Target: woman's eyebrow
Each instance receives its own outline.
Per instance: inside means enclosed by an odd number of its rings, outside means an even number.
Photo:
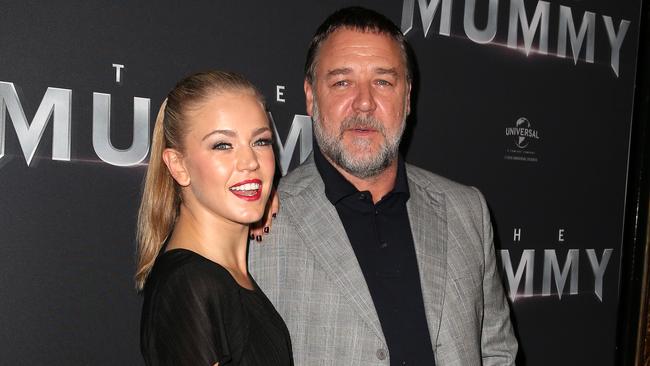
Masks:
[[[269,132],[271,131],[269,127],[260,127],[253,132],[253,136],[255,136],[263,133],[269,131]]]
[[[210,136],[214,134],[220,134],[225,135],[229,137],[234,137],[238,134],[237,133],[231,130],[215,130],[207,134],[203,137],[202,141],[206,139]]]

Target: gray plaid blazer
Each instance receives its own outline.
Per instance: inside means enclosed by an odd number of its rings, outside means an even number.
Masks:
[[[324,184],[311,157],[282,180],[278,189],[281,207],[270,234],[262,244],[252,243],[249,249],[249,264],[252,275],[286,322],[291,336],[295,366],[326,365],[389,365],[390,357],[375,308],[362,272],[335,208],[327,199],[324,192]],[[410,194],[407,206],[416,252],[427,321],[437,365],[442,366],[514,365],[517,346],[509,318],[509,309],[496,267],[491,225],[485,201],[477,189],[461,185],[413,166],[406,165]]]

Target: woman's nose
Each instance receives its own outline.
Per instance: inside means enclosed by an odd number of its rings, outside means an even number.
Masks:
[[[237,169],[244,171],[246,170],[253,171],[259,168],[259,163],[256,155],[252,147],[248,146],[239,149],[237,156],[237,160],[236,165]]]

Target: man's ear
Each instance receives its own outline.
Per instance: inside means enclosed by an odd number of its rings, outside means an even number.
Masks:
[[[313,116],[312,112],[313,110],[313,104],[314,96],[311,83],[306,79],[304,81],[304,88],[306,105],[306,109],[307,113],[309,116]]]
[[[163,152],[162,157],[165,164],[168,170],[174,179],[180,186],[185,187],[190,184],[190,176],[186,168],[184,163],[182,154],[178,150],[170,148],[166,148]]]

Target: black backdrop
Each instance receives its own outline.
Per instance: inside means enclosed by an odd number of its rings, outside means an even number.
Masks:
[[[0,132],[0,365],[139,365],[138,348],[140,299],[133,288],[135,218],[146,160],[125,153],[129,166],[119,166],[93,145],[93,129],[104,142],[99,123],[99,98],[93,108],[93,93],[111,94],[110,139],[118,154],[132,145],[134,130],[134,97],[150,99],[149,122],[153,123],[160,101],[177,80],[188,73],[213,67],[245,73],[266,95],[284,154],[293,154],[292,167],[300,160],[300,143],[291,149],[291,127],[309,142],[302,88],[304,54],[312,33],[325,16],[339,7],[356,4],[376,9],[403,26],[417,61],[418,79],[404,152],[410,162],[482,190],[492,211],[499,259],[503,259],[506,290],[512,287],[513,313],[521,346],[521,365],[614,365],[614,360],[628,157],[638,41],[640,1],[523,1],[529,23],[539,8],[541,25],[547,18],[548,51],[542,54],[539,30],[526,54],[521,25],[512,26],[518,0],[495,1],[497,13],[488,17],[488,0],[441,1],[430,19],[436,1],[277,1],[115,2],[94,0],[77,3],[4,0],[0,16]],[[584,15],[593,13],[594,62],[588,62],[589,27],[577,62],[567,41],[567,57],[557,57],[562,15],[569,8],[578,33]],[[465,7],[476,5],[476,27],[483,30],[492,18],[497,32],[486,45],[472,41],[465,30]],[[613,68],[607,18],[619,36],[622,21],[630,22],[619,49],[619,66]],[[49,121],[41,136],[38,126],[20,129],[21,121]],[[593,264],[602,266],[602,292],[597,294]],[[35,143],[41,139],[29,164],[22,149]],[[508,47],[508,34],[517,28],[516,48]],[[26,117],[22,118],[11,103],[17,100]],[[51,99],[56,102],[51,118],[46,118]],[[117,83],[115,64],[124,65]],[[64,141],[70,141],[68,158]]]

